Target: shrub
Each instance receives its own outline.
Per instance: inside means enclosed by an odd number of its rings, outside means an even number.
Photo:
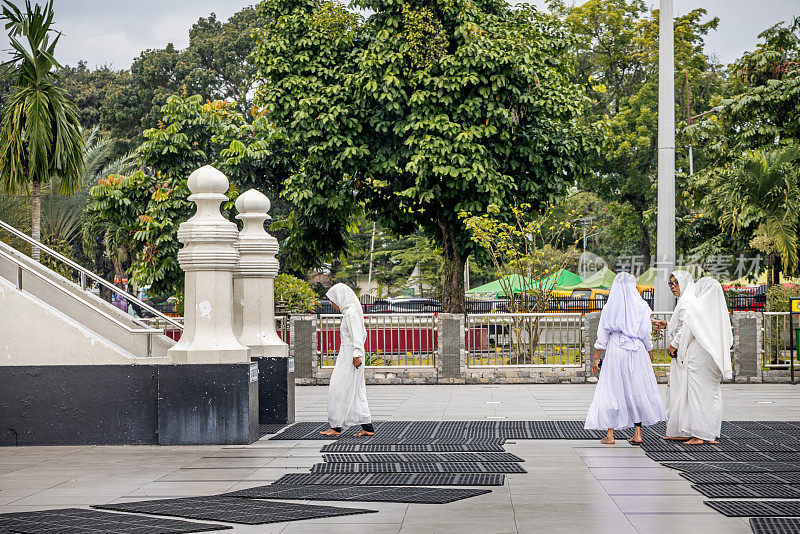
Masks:
[[[767,296],[767,311],[772,312],[788,312],[790,304],[789,303],[790,298],[800,298],[800,289],[792,288],[787,288],[780,285],[774,285],[769,290]]]
[[[307,313],[315,309],[318,303],[317,296],[309,284],[303,280],[287,274],[279,274],[275,279],[275,295],[276,303],[287,311],[297,313]]]

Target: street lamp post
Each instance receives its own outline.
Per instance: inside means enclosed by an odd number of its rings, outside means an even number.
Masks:
[[[655,282],[654,310],[659,312],[670,311],[674,308],[674,299],[667,285],[667,274],[674,268],[675,254],[675,131],[674,54],[673,0],[660,0],[659,23],[659,89],[658,112],[658,185],[656,269],[658,273]]]

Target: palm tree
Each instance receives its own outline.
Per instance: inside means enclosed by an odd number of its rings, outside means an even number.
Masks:
[[[7,194],[31,194],[31,236],[38,241],[41,236],[41,187],[57,176],[59,180],[59,193],[69,195],[79,190],[84,172],[84,143],[75,105],[70,100],[65,90],[57,85],[59,78],[55,70],[62,68],[53,56],[60,34],[51,40],[53,17],[53,0],[49,0],[45,6],[32,6],[29,0],[24,13],[8,0],[4,0],[3,12],[0,20],[5,20],[12,49],[11,59],[4,64],[15,85],[3,108],[0,130],[0,183]],[[34,246],[32,255],[38,262],[39,250]]]
[[[722,227],[736,232],[755,222],[759,223],[751,246],[767,253],[767,265],[773,269],[770,284],[779,283],[780,267],[789,274],[798,268],[798,217],[800,213],[800,172],[797,162],[800,157],[800,146],[791,145],[782,148],[753,150],[742,155],[722,178],[719,188],[715,191],[713,204],[717,206]]]

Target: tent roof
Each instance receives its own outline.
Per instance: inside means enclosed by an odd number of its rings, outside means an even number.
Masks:
[[[559,289],[565,286],[580,283],[582,279],[580,276],[565,269],[561,269],[555,273],[538,281],[534,281],[516,274],[509,277],[512,283],[512,289],[515,294],[522,292],[525,287],[536,288],[543,286],[547,287],[552,284],[552,289]],[[473,288],[466,292],[469,295],[493,293],[498,297],[506,297],[503,287],[499,279],[483,285]]]
[[[564,290],[585,289],[610,289],[612,283],[617,274],[607,267],[602,267],[604,268],[589,276],[580,283],[563,287]]]

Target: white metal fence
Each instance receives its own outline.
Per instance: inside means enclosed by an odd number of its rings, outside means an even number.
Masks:
[[[365,316],[367,339],[365,346],[365,366],[370,367],[380,367],[397,366],[406,367],[423,366],[428,367],[436,365],[436,350],[438,343],[436,327],[436,317],[432,314],[378,314]],[[340,345],[340,335],[341,315],[326,315],[319,315],[318,341],[319,363],[321,367],[333,367]]]
[[[583,341],[582,328],[582,315],[578,313],[569,313],[559,314],[506,313],[498,314],[468,315],[466,325],[466,349],[467,367],[490,366],[581,366],[583,361],[582,354]]]
[[[764,312],[763,317],[763,332],[762,336],[763,356],[763,367],[771,369],[789,369],[791,360],[791,336],[789,316],[789,312]]]

